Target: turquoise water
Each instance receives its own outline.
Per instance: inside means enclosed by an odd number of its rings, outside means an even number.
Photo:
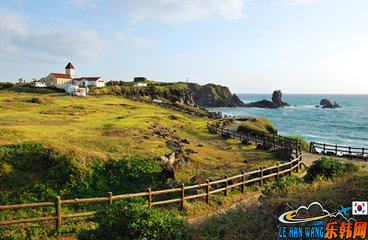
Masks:
[[[220,111],[226,114],[237,116],[267,117],[278,128],[279,134],[289,136],[299,136],[309,141],[317,141],[335,144],[346,145],[360,147],[368,147],[368,95],[313,95],[291,94],[284,94],[283,100],[293,106],[280,109],[241,108],[215,108],[210,111]],[[266,99],[271,100],[270,94],[237,94],[240,99],[246,103]],[[339,109],[323,109],[314,107],[324,98],[329,99],[333,104],[334,100],[343,106]]]

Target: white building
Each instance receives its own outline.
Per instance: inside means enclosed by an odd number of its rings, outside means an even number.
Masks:
[[[73,85],[86,87],[89,86],[104,87],[105,85],[105,81],[100,77],[80,77],[78,78],[75,73],[75,69],[73,65],[69,62],[65,68],[65,74],[63,73],[50,73],[46,78],[46,85],[49,86],[73,86]]]

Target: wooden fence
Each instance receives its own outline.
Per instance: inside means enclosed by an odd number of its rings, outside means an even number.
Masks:
[[[148,201],[147,207],[175,203],[179,203],[180,209],[183,209],[186,201],[201,198],[205,198],[206,203],[209,204],[212,195],[222,193],[227,196],[230,190],[237,188],[244,194],[246,187],[256,183],[261,187],[267,181],[273,178],[277,180],[286,175],[291,175],[293,171],[298,172],[303,165],[301,152],[296,147],[295,151],[296,157],[291,161],[280,165],[278,162],[275,166],[267,168],[262,167],[258,170],[247,172],[241,171],[241,174],[229,177],[224,175],[223,179],[213,181],[207,180],[206,183],[198,184],[190,186],[186,186],[183,184],[178,188],[153,191],[149,187],[146,192],[130,194],[118,195],[114,196],[111,192],[107,193],[107,197],[73,199],[63,200],[59,197],[56,197],[53,202],[47,202],[27,204],[5,205],[0,206],[0,211],[34,208],[51,207],[55,208],[55,215],[34,218],[0,221],[0,226],[24,223],[29,223],[49,221],[55,221],[55,230],[60,229],[63,219],[69,219],[84,218],[92,215],[96,212],[84,212],[65,215],[62,212],[62,206],[84,203],[92,203],[101,202],[109,206],[116,200],[128,199],[140,197],[145,197]],[[172,199],[157,201],[153,200],[155,195],[169,195],[170,198],[175,192],[178,196]],[[239,133],[222,129],[217,130],[222,133],[225,131],[230,134],[235,138],[241,140],[246,137]],[[269,141],[252,136],[250,140],[259,141]],[[273,142],[275,148],[281,147],[280,143]],[[197,189],[196,193],[192,195],[193,189]]]
[[[366,160],[368,159],[368,148],[364,148],[364,147],[360,148],[348,146],[344,146],[329,144],[317,142],[312,141],[310,144],[310,153],[320,153],[326,155],[330,155],[341,156],[351,158],[360,158]]]

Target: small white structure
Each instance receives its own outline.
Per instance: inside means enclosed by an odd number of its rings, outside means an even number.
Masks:
[[[100,77],[82,77],[80,78],[74,78],[73,81],[73,85],[83,86],[84,87],[91,86],[100,87],[104,87],[105,85],[105,84],[104,80]]]
[[[137,87],[147,87],[147,83],[139,82],[136,83],[132,86]]]
[[[78,86],[56,86],[56,88],[61,89],[62,89],[67,93],[74,96],[86,96],[87,93],[86,88],[81,88]]]
[[[32,87],[40,88],[45,87],[46,87],[46,84],[40,81],[35,81],[32,83]]]
[[[162,100],[154,99],[153,98],[153,102],[156,103],[160,104],[164,102]]]

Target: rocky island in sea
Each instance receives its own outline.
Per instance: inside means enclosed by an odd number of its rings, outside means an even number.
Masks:
[[[330,100],[326,99],[322,99],[320,102],[320,105],[315,106],[318,108],[320,107],[323,108],[330,108],[334,109],[337,108],[341,108],[341,106],[336,102],[335,102],[332,104]]]
[[[249,107],[250,108],[254,107],[259,108],[273,108],[271,109],[277,108],[281,108],[287,106],[291,106],[287,103],[282,101],[282,94],[281,90],[275,90],[272,95],[272,101],[267,100],[265,99],[261,101],[253,102],[246,104],[245,103],[245,107]]]

